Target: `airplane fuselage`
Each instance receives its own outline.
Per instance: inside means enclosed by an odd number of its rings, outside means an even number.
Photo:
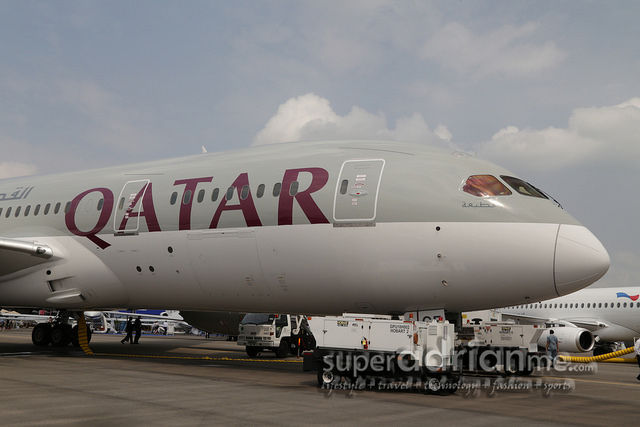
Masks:
[[[548,319],[552,321],[565,321],[591,330],[601,341],[608,342],[622,341],[633,342],[634,338],[640,337],[640,287],[623,288],[590,288],[568,295],[550,300],[510,307],[499,310],[504,313]]]
[[[517,191],[489,196],[468,192],[470,176],[513,177],[507,170],[472,157],[416,145],[366,141],[346,141],[275,145],[234,152],[198,156],[45,177],[27,177],[0,181],[0,276],[0,306],[45,307],[74,309],[149,308],[258,312],[262,311],[311,313],[372,312],[384,313],[437,308],[458,311],[510,305],[568,294],[597,280],[608,269],[609,257],[594,235],[547,198],[526,196]],[[25,260],[23,242],[32,242],[46,253]]]

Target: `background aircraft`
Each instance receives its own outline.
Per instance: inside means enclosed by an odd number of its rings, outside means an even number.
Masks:
[[[503,168],[468,155],[422,145],[393,142],[350,140],[268,145],[235,152],[202,154],[191,157],[43,177],[24,177],[0,181],[0,305],[7,307],[46,307],[66,313],[59,322],[34,328],[33,342],[66,345],[71,332],[65,320],[87,310],[162,308],[190,311],[293,312],[308,314],[333,314],[359,312],[400,314],[414,310],[442,309],[457,316],[460,311],[511,305],[570,293],[596,281],[609,269],[609,255],[592,233],[539,190]]]
[[[500,309],[503,319],[512,319],[528,323],[547,323],[558,327],[554,327],[554,332],[559,336],[561,343],[561,351],[589,351],[593,347],[594,355],[604,354],[615,349],[614,342],[624,342],[627,346],[633,345],[634,339],[640,338],[640,287],[624,287],[622,288],[589,288],[561,297],[544,301]],[[595,341],[587,335],[593,334]],[[589,334],[584,333],[589,330]]]

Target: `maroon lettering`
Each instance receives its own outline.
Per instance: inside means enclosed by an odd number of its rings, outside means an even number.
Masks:
[[[201,178],[194,178],[174,181],[174,185],[185,185],[185,187],[180,205],[179,222],[179,230],[191,230],[191,214],[193,201],[195,197],[195,191],[198,183],[205,182],[211,182],[214,177],[203,177]],[[186,201],[185,198],[186,192],[190,192],[191,196]]]
[[[328,181],[329,175],[325,169],[319,168],[303,168],[299,169],[290,169],[285,171],[282,184],[282,189],[280,193],[278,209],[278,225],[291,225],[293,222],[293,205],[295,199],[311,224],[324,223],[329,223],[329,222],[313,199],[311,194],[319,190],[325,186]],[[312,181],[307,189],[292,196],[290,193],[290,184],[297,180],[301,172],[312,173]]]
[[[101,231],[107,224],[113,210],[114,202],[113,193],[107,188],[95,188],[84,191],[73,199],[69,210],[65,215],[65,223],[70,232],[78,236],[86,237],[102,249],[105,249],[111,245],[107,242],[97,237],[97,233]],[[103,194],[104,202],[98,220],[94,228],[89,231],[82,231],[78,229],[75,220],[75,216],[79,203],[84,197],[93,192],[99,192]]]
[[[139,191],[131,202],[121,222],[118,230],[125,230],[128,220],[133,217],[144,217],[147,223],[147,229],[151,232],[161,231],[159,223],[156,215],[152,197],[152,183],[148,183]],[[140,212],[132,211],[142,196],[142,208]]]
[[[243,200],[241,196],[241,190],[245,185],[249,186],[248,173],[241,173],[236,179],[231,186],[235,188],[239,199],[239,204],[233,205],[227,205],[227,201],[226,197],[223,197],[216,211],[209,228],[212,229],[217,228],[222,212],[230,210],[242,210],[247,227],[261,226],[262,225],[253,201],[251,192],[249,191],[248,196]]]

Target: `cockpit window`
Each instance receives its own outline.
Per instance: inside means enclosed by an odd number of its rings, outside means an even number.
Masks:
[[[518,178],[507,176],[502,175],[501,178],[511,187],[520,194],[528,196],[533,197],[548,199],[548,197],[539,190],[530,184]]]
[[[496,178],[491,175],[475,175],[468,178],[463,186],[463,191],[475,196],[481,197],[494,196],[503,196],[513,194],[510,190]]]

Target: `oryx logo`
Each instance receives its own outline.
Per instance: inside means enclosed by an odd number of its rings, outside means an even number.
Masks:
[[[631,299],[632,301],[636,301],[640,297],[640,293],[639,295],[631,296],[623,292],[618,292],[617,295],[618,298],[623,297],[625,297]]]

